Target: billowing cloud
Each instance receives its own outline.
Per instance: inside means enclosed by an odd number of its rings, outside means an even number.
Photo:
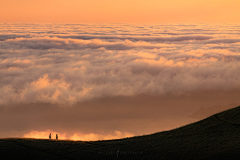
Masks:
[[[40,50],[57,49],[73,50],[88,49],[86,48],[93,49],[99,49],[104,48],[108,50],[128,50],[136,48],[149,49],[160,48],[160,46],[158,45],[150,44],[142,42],[134,43],[131,41],[127,40],[127,39],[121,42],[108,42],[97,39],[87,40],[82,40],[62,39],[54,37],[53,38],[47,37],[44,38],[17,38],[13,40],[8,40],[2,45],[2,48],[7,48],[14,47],[20,49],[38,49]]]
[[[14,39],[24,37],[29,37],[29,35],[21,35],[9,34],[3,35],[5,34],[1,34],[0,37],[0,41],[4,41],[10,39]]]
[[[12,25],[10,30],[8,25],[1,25],[0,40],[0,112],[10,115],[14,115],[14,111],[9,106],[23,108],[28,105],[34,105],[36,110],[38,105],[50,107],[49,113],[53,113],[56,106],[61,107],[61,113],[59,119],[71,119],[71,115],[77,116],[74,112],[62,114],[64,109],[83,107],[81,112],[76,112],[83,117],[75,120],[89,123],[94,127],[88,127],[73,120],[66,120],[66,123],[73,123],[72,128],[68,128],[66,132],[59,127],[54,128],[52,124],[48,128],[34,127],[25,122],[29,126],[23,127],[30,137],[34,133],[39,134],[48,130],[56,131],[61,130],[62,137],[65,132],[68,139],[72,136],[79,137],[89,136],[106,138],[102,135],[114,136],[114,130],[120,131],[122,136],[125,133],[140,134],[130,129],[135,123],[143,123],[138,117],[143,117],[148,107],[141,106],[137,101],[131,102],[133,108],[145,111],[138,114],[132,114],[134,123],[126,127],[124,117],[128,117],[128,112],[121,112],[119,116],[111,112],[116,117],[111,117],[109,109],[101,113],[100,107],[104,107],[104,102],[99,103],[100,108],[96,109],[93,104],[100,99],[108,101],[117,97],[129,97],[133,99],[142,95],[155,97],[154,103],[161,104],[166,101],[165,106],[176,106],[179,98],[186,101],[184,110],[189,110],[193,112],[203,105],[213,106],[222,103],[228,104],[233,103],[239,104],[238,94],[240,90],[240,58],[238,26],[234,25],[222,25],[218,26],[198,25],[126,25],[122,24],[116,25],[112,24],[106,25],[45,25],[30,24],[23,27],[19,25]],[[98,133],[93,130],[98,126],[93,125],[92,121],[97,122],[103,120],[103,130],[111,127],[111,132]],[[111,106],[117,110],[117,108],[125,108],[124,110],[131,112],[130,106],[126,108],[121,105],[116,108],[117,104],[111,101]],[[119,129],[111,124],[104,124],[115,119]],[[41,119],[37,119],[38,126],[47,126],[48,122],[40,123]],[[151,115],[157,110],[153,110],[145,120],[150,123]],[[86,130],[74,130],[77,124]],[[42,116],[48,113],[47,109],[38,115]],[[187,103],[193,99],[200,104]],[[184,123],[190,120],[185,113]],[[203,102],[206,95],[210,96],[207,102]],[[156,123],[161,121],[157,117],[153,118]],[[94,115],[91,120],[84,115],[90,115]],[[32,116],[27,115],[30,121],[34,121]],[[7,116],[2,116],[3,121],[7,120]],[[124,102],[115,100],[120,104]],[[20,114],[15,116],[23,118]],[[93,111],[98,111],[99,115]],[[162,116],[168,112],[163,112]],[[49,115],[48,120],[52,120]],[[165,126],[161,129],[169,128]],[[143,96],[148,103],[147,98]],[[154,106],[158,108],[159,104]],[[29,110],[25,112],[30,114]],[[220,97],[223,101],[219,101]]]
[[[147,36],[137,37],[131,37],[113,36],[58,36],[61,38],[82,39],[83,40],[100,39],[109,40],[113,39],[122,40],[141,41],[152,42],[164,42],[168,41],[172,42],[177,41],[181,41],[198,40],[208,40],[214,37],[206,36],[186,36],[168,37],[158,37],[150,36],[152,37]]]

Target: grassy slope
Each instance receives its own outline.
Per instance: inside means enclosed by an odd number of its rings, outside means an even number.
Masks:
[[[144,159],[148,160],[161,159],[239,159],[240,155],[240,106],[217,114],[198,122],[191,124],[169,131],[156,133],[150,135],[128,138],[115,140],[86,142],[80,141],[73,141],[29,139],[0,139],[0,160],[3,157],[10,159],[18,159],[22,158],[27,159],[84,159],[88,160],[95,159],[113,160],[117,158],[116,150],[120,150],[118,159]],[[131,153],[131,151],[135,151],[135,153]]]

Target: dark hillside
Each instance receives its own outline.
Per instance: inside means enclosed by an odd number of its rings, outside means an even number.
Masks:
[[[71,159],[94,160],[98,159],[111,160],[117,159],[121,160],[128,159],[135,160],[144,159],[148,160],[171,159],[217,159],[215,160],[224,159],[239,159],[240,155],[240,106],[232,109],[219,113],[198,122],[194,123],[169,131],[161,132],[149,135],[129,138],[105,141],[94,141],[90,142],[78,141],[51,140],[29,139],[20,139],[15,138],[7,139],[0,139],[0,158],[11,159]]]

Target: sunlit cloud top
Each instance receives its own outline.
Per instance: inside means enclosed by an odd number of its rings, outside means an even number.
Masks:
[[[240,89],[240,85],[239,81],[240,77],[240,46],[239,25],[130,25],[126,24],[92,25],[83,24],[75,25],[47,25],[33,24],[15,25],[1,24],[0,29],[0,104],[21,103],[33,103],[41,102],[46,103],[71,105],[76,103],[94,98],[114,96],[132,96],[141,94],[162,95],[170,94],[175,95],[189,94],[193,92],[204,91],[224,91]]]

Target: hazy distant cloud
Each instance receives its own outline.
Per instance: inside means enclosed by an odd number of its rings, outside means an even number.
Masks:
[[[11,34],[7,35],[0,34],[0,41],[4,41],[9,39],[13,39],[25,37],[29,37],[29,35],[14,35],[16,34],[9,35]]]
[[[226,110],[229,109],[233,108],[239,105],[238,103],[231,103],[231,104],[224,106],[226,105],[216,105],[212,106],[202,107],[197,111],[192,114],[191,117],[199,118],[204,119],[202,118],[206,118],[212,115]]]
[[[63,38],[80,39],[84,40],[97,39],[102,39],[107,40],[112,39],[125,40],[138,41],[155,42],[160,42],[171,41],[169,42],[180,41],[197,40],[208,40],[214,37],[208,36],[188,36],[170,37],[155,37],[153,36],[149,37],[145,36],[139,37],[129,37],[111,36],[59,36],[59,38]]]
[[[215,44],[228,43],[236,43],[240,42],[240,39],[214,39],[216,40],[211,40],[203,42],[206,44]]]
[[[9,137],[48,138],[49,133],[52,133],[52,137],[55,138],[55,133],[59,134],[59,139],[92,140],[128,137],[132,135],[138,135],[147,134],[179,127],[198,120],[216,112],[214,111],[219,111],[223,108],[214,107],[210,114],[205,112],[198,111],[200,107],[208,107],[212,104],[227,105],[232,102],[237,102],[231,107],[235,107],[240,104],[239,95],[240,97],[240,92],[236,90],[237,91],[221,92],[215,91],[199,92],[183,95],[164,95],[166,96],[155,95],[151,96],[146,94],[135,96],[106,96],[100,99],[96,98],[91,100],[91,101],[79,102],[71,106],[47,103],[30,103],[10,104],[0,107],[0,137]],[[196,113],[192,115],[195,111]]]
[[[160,48],[160,46],[152,44],[142,42],[136,43],[126,40],[119,42],[108,42],[96,39],[88,40],[80,40],[62,39],[54,37],[52,38],[47,37],[45,38],[27,38],[29,39],[20,38],[13,40],[9,40],[4,43],[0,44],[1,47],[5,49],[7,48],[24,49],[37,49],[41,50],[56,49],[72,50],[87,49],[95,49],[104,48],[110,50],[127,50],[137,48],[149,49]]]

